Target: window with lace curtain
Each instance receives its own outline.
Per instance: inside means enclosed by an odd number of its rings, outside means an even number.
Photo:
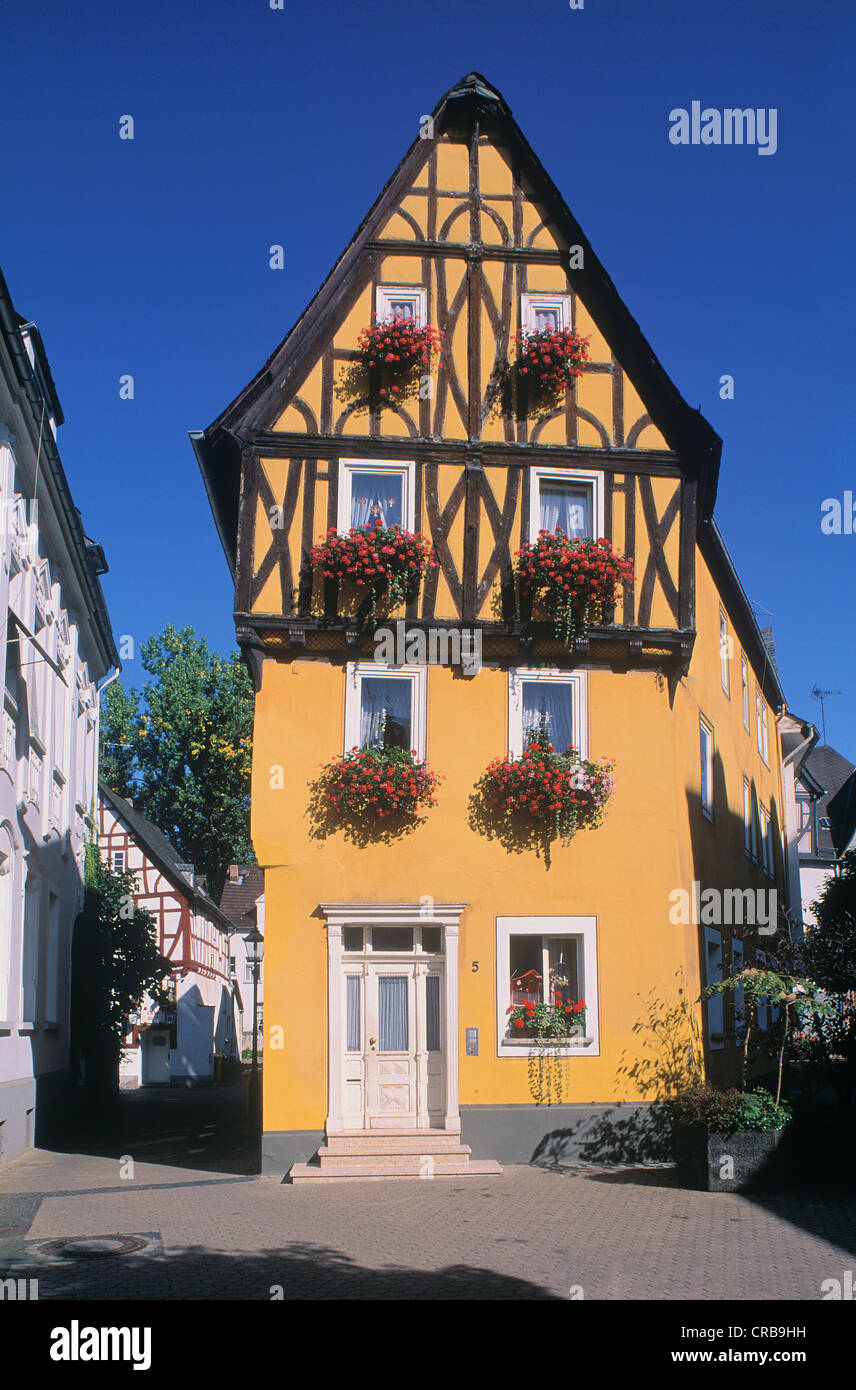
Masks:
[[[604,533],[602,475],[594,472],[536,468],[530,469],[530,540],[534,541],[542,529],[554,534],[560,531],[570,538],[599,539]]]
[[[405,530],[414,530],[414,497],[415,479],[413,462],[394,462],[341,459],[340,464],[339,493],[337,527],[340,532],[375,525],[385,528],[399,526]]]
[[[417,752],[418,757],[424,758],[426,743],[425,710],[426,669],[418,666],[394,668],[372,661],[349,664],[346,675],[347,681],[344,752],[357,748],[386,748],[397,747]]]

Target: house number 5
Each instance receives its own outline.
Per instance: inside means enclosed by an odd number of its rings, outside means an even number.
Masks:
[[[478,973],[479,967],[479,963],[476,959],[472,963],[472,973]]]

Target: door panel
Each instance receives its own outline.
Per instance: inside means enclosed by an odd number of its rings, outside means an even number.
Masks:
[[[417,1083],[415,1021],[415,964],[408,963],[400,965],[369,965],[367,976],[367,1010],[366,1095],[367,1103],[366,1126],[372,1128],[415,1127],[417,1112]]]

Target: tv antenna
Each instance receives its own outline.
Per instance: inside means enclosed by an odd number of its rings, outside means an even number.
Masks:
[[[834,695],[839,695],[843,692],[839,690],[820,689],[815,685],[812,690],[811,695],[819,699],[821,706],[822,729],[823,735],[823,744],[826,744],[825,714],[824,709],[824,699],[829,696]]]

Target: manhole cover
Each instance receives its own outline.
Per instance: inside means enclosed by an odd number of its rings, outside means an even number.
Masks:
[[[114,1255],[125,1255],[139,1252],[147,1247],[147,1241],[137,1236],[119,1235],[108,1235],[93,1237],[65,1238],[44,1242],[40,1248],[44,1254],[66,1258],[95,1257]]]

